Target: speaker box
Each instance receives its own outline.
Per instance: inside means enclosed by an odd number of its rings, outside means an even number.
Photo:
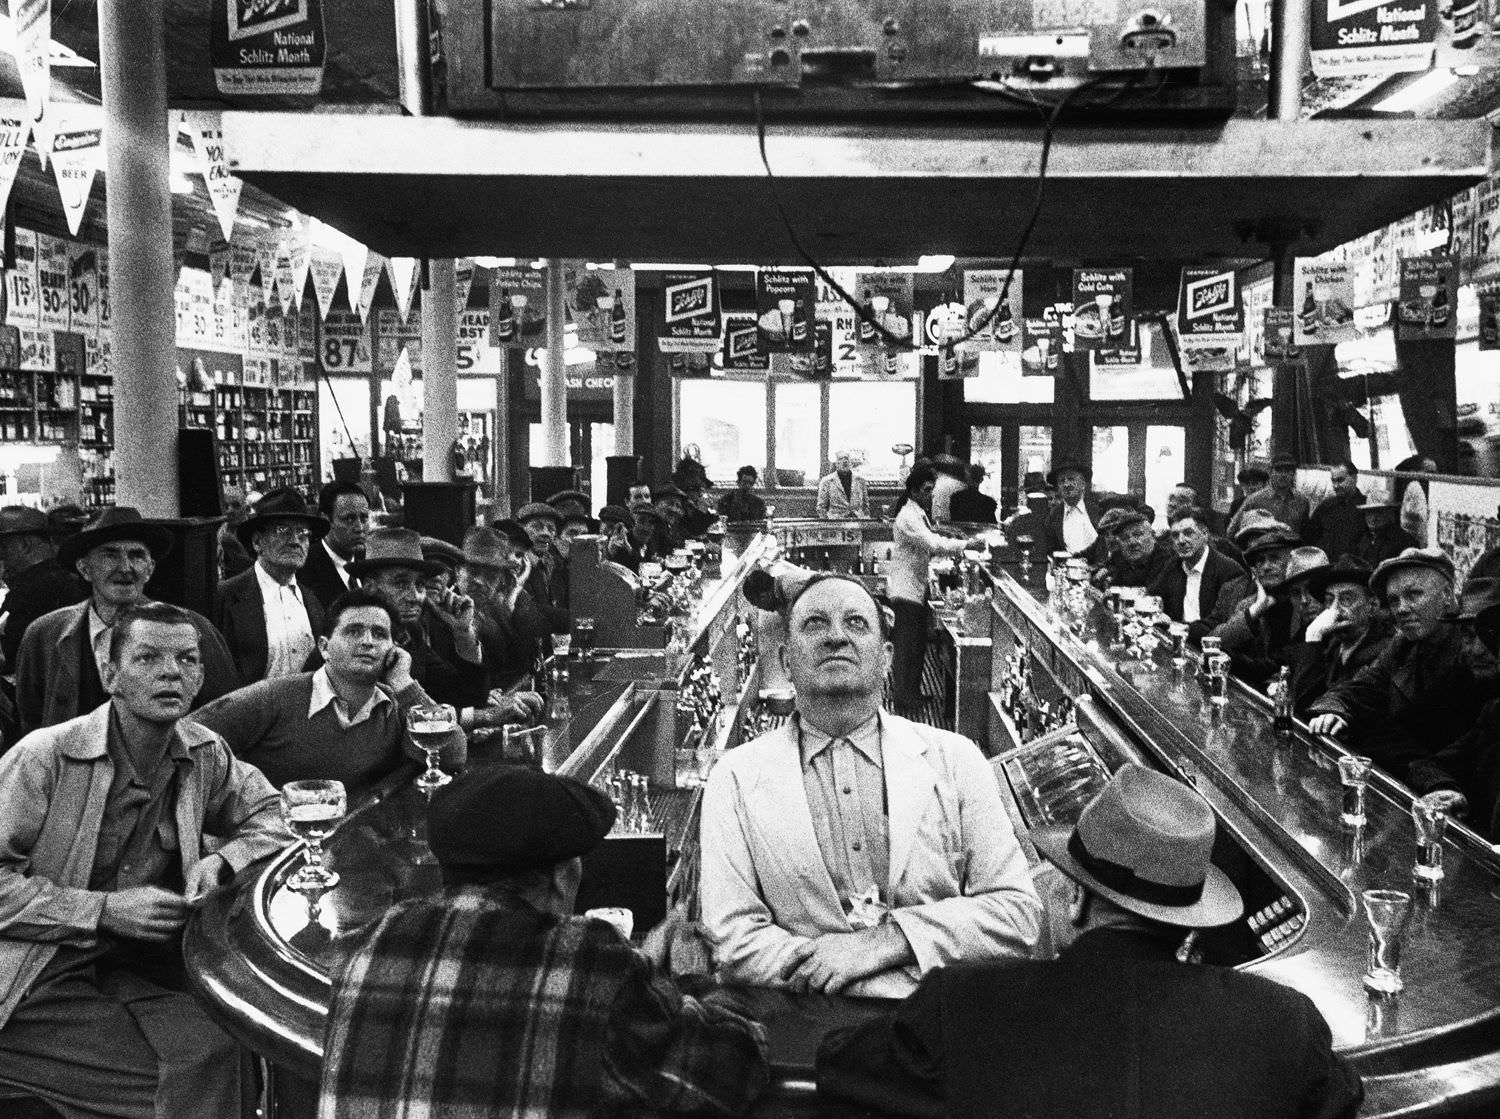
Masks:
[[[205,517],[218,517],[224,514],[217,442],[214,431],[201,428],[180,428],[178,439],[178,475],[181,516],[186,518]]]

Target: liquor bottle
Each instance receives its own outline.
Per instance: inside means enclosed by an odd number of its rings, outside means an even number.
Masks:
[[[1293,699],[1290,684],[1289,668],[1284,666],[1279,669],[1278,675],[1271,685],[1271,696],[1273,700],[1273,729],[1278,742],[1285,743],[1291,739],[1293,730]]]
[[[794,304],[789,337],[792,344],[799,345],[806,343],[809,336],[808,323],[805,304],[803,300],[797,299]]]
[[[867,289],[864,294],[863,315],[858,319],[857,336],[858,343],[866,344],[873,343],[876,337],[875,322],[876,313],[872,303],[872,293]]]
[[[1446,329],[1450,316],[1450,307],[1448,298],[1447,273],[1440,273],[1437,278],[1437,287],[1431,302],[1429,322],[1432,329]]]
[[[617,344],[623,344],[627,338],[627,316],[621,288],[615,288],[613,303],[610,313],[610,342]]]
[[[1305,294],[1300,317],[1304,333],[1313,335],[1318,329],[1318,308],[1315,296],[1313,283],[1307,282],[1305,290]]]
[[[832,566],[830,554],[827,548],[822,551],[821,564],[822,571],[832,571]]]
[[[515,335],[515,321],[513,307],[508,289],[501,288],[494,327],[497,341],[501,343],[506,343],[512,341]]]

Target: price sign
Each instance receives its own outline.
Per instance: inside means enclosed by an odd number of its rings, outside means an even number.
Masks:
[[[499,375],[501,348],[490,344],[490,309],[464,310],[460,315],[457,329],[456,370],[459,375]]]
[[[42,329],[53,331],[66,331],[70,329],[69,257],[68,242],[59,238],[37,234],[37,269],[39,301],[39,324]]]
[[[328,374],[352,373],[370,373],[372,369],[372,357],[369,325],[352,311],[332,310],[321,325],[317,359]]]
[[[93,246],[76,244],[69,247],[68,281],[69,285],[69,310],[72,330],[86,334],[97,328],[99,315],[97,250]]]
[[[6,325],[21,328],[37,328],[40,320],[40,299],[37,283],[37,236],[33,231],[17,228],[14,233],[14,261],[5,274],[6,292]]]
[[[107,248],[100,247],[96,251],[97,276],[96,274],[98,308],[97,321],[101,331],[107,330],[111,325],[109,275],[109,253]]]
[[[108,331],[102,331],[84,336],[84,371],[92,376],[107,377],[112,376],[111,357],[111,341]]]

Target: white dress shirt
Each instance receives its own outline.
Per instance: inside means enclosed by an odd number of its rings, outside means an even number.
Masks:
[[[110,659],[110,647],[113,625],[105,622],[97,613],[94,605],[91,601],[87,611],[88,629],[90,645],[94,655],[98,672],[102,681],[106,667]]]
[[[1208,558],[1209,546],[1205,545],[1198,559],[1192,564],[1183,563],[1186,581],[1182,611],[1182,620],[1189,623],[1201,621],[1200,599],[1202,578]]]
[[[340,579],[343,583],[346,590],[351,587],[351,579],[347,567],[349,561],[340,555],[327,544],[326,540],[320,540],[317,545],[323,548],[333,563],[334,569]]]
[[[314,641],[305,604],[295,578],[288,584],[278,583],[258,560],[253,567],[262,596],[268,647],[268,656],[265,680],[300,673],[314,647]]]
[[[350,712],[347,704],[337,693],[333,686],[325,664],[313,673],[311,696],[307,716],[310,719],[323,709],[331,704],[341,729],[347,730],[369,719],[379,707],[394,703],[393,699],[380,686],[376,686],[367,700],[359,710]]]
[[[1071,554],[1076,554],[1084,551],[1094,544],[1098,535],[1083,502],[1081,501],[1076,505],[1063,504],[1062,531],[1065,548]]]

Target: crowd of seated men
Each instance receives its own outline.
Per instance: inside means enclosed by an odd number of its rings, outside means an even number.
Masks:
[[[888,1016],[823,1042],[818,1085],[828,1096],[902,1115],[990,1115],[997,1095],[1032,1115],[1199,1115],[1205,1098],[1224,1116],[1353,1115],[1362,1089],[1303,994],[1191,959],[1189,931],[1238,920],[1244,902],[1209,860],[1216,826],[1206,803],[1178,782],[1128,766],[1070,828],[1029,838],[1055,872],[1033,879],[976,744],[889,713],[880,703],[891,660],[889,615],[859,581],[804,574],[782,589],[786,668],[799,698],[791,723],[730,753],[709,778],[701,822],[702,929],[722,991],[683,973],[693,943],[677,913],[635,948],[607,923],[571,916],[581,856],[609,830],[613,808],[594,791],[562,777],[476,765],[433,797],[429,828],[446,889],[400,906],[341,942],[325,1048],[320,1116],[421,1112],[743,1114],[767,1082],[766,1033],[732,992],[736,985],[901,999]],[[255,569],[223,585],[212,620],[147,598],[145,587],[171,540],[131,509],[110,509],[67,539],[61,556],[87,583],[87,597],[37,618],[20,640],[13,686],[22,738],[0,755],[0,1048],[0,1086],[21,1088],[71,1116],[189,1119],[235,1115],[243,1090],[234,1044],[187,993],[178,938],[196,900],[291,839],[277,813],[276,784],[301,777],[337,777],[362,792],[409,763],[400,711],[427,698],[455,705],[472,740],[536,712],[508,640],[546,644],[569,524],[581,524],[565,493],[446,547],[401,528],[371,528],[362,495],[334,483],[312,512],[288,493],[262,497],[240,527]],[[1309,700],[1309,711],[1359,727],[1371,700],[1364,678],[1404,638],[1426,649],[1402,575],[1442,575],[1437,559],[1403,557],[1367,578],[1392,598],[1396,636],[1372,664]],[[1204,602],[1203,520],[1187,509],[1153,582],[1176,564],[1183,604]],[[713,516],[687,479],[648,496],[669,544]],[[1256,560],[1219,626],[1262,621],[1261,598],[1283,597],[1291,546],[1280,573]],[[1297,604],[1298,634],[1323,621],[1300,679],[1326,678],[1346,657],[1329,612]],[[1467,629],[1445,621],[1448,644],[1497,631],[1481,607]],[[1491,779],[1436,750],[1426,759],[1459,782]],[[327,603],[301,574],[318,555]],[[1157,1086],[1145,1101],[1132,1088],[1146,1067]]]

